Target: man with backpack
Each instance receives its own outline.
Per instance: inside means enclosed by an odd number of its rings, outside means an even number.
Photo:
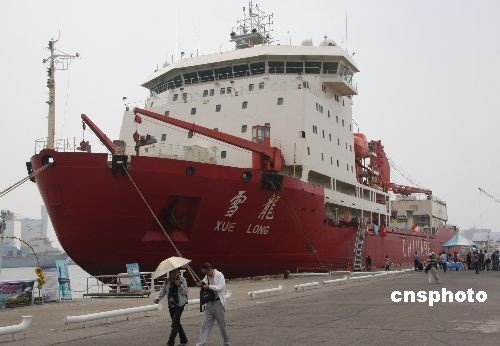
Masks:
[[[223,340],[223,345],[226,346],[230,345],[230,340],[227,331],[225,312],[226,299],[225,292],[225,279],[223,273],[213,268],[210,263],[204,263],[201,267],[202,273],[206,275],[203,280],[198,284],[202,287],[202,290],[210,290],[204,293],[210,293],[203,296],[208,297],[212,296],[205,304],[204,316],[200,331],[200,339],[196,346],[203,346],[208,345],[208,340],[215,322],[217,321]]]

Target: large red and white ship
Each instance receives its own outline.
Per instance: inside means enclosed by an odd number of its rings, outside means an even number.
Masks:
[[[151,92],[143,108],[125,109],[119,140],[111,141],[85,116],[81,117],[112,153],[91,153],[85,141],[79,151],[56,150],[53,134],[53,107],[49,112],[49,137],[45,148],[33,156],[27,166],[30,172],[52,163],[35,178],[60,243],[71,258],[86,271],[95,275],[122,272],[126,263],[139,262],[142,271],[154,270],[159,261],[176,254],[162,227],[185,257],[192,259],[194,264],[210,261],[231,277],[277,273],[298,268],[362,268],[363,257],[370,255],[374,265],[381,266],[386,255],[395,263],[412,263],[414,251],[424,254],[441,248],[440,244],[452,237],[455,229],[446,225],[446,205],[432,196],[432,191],[392,184],[390,178],[390,166],[381,141],[368,141],[363,134],[353,132],[352,117],[353,97],[358,94],[353,78],[358,69],[351,55],[327,37],[317,46],[306,40],[299,46],[271,44],[271,18],[251,3],[249,12],[230,35],[236,49],[230,51],[181,59],[156,71],[142,85]],[[55,100],[53,67],[49,72],[50,107]]]

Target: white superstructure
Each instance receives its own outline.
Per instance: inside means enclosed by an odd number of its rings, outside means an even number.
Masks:
[[[331,215],[336,221],[343,216],[339,214],[339,207],[343,207],[342,214],[348,211],[349,217],[368,218],[376,214],[375,220],[381,215],[382,223],[386,223],[389,212],[389,199],[386,193],[358,183],[356,175],[352,119],[352,97],[358,93],[352,76],[359,71],[352,58],[346,51],[325,37],[319,46],[313,46],[308,42],[301,46],[261,45],[248,44],[248,48],[183,59],[154,72],[142,85],[151,91],[144,107],[152,111],[251,140],[254,136],[251,126],[268,124],[271,129],[271,144],[282,149],[286,166],[283,173],[311,183],[321,185],[325,188],[326,204],[331,206]],[[141,136],[151,135],[157,142],[139,148],[140,155],[171,157],[238,167],[251,167],[251,153],[197,135],[189,136],[187,132],[147,118],[138,126],[131,111],[125,111],[119,140],[126,142],[126,154],[133,154],[136,150],[133,134],[137,131]],[[232,33],[232,37],[248,36]]]

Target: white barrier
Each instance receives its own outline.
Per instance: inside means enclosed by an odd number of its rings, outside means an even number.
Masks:
[[[328,272],[304,272],[302,273],[292,273],[291,272],[290,277],[301,277],[318,276],[330,276],[330,273]]]
[[[12,340],[14,340],[17,333],[20,333],[26,330],[31,324],[32,320],[32,316],[22,316],[22,321],[20,324],[1,327],[0,328],[0,335],[5,335],[12,334]]]
[[[200,299],[198,298],[196,299],[190,299],[188,300],[187,309],[188,310],[190,309],[190,305],[200,304]],[[227,290],[225,296],[226,299],[228,299],[232,296],[232,292],[231,290]]]
[[[283,287],[280,283],[279,287],[275,288],[265,289],[253,291],[248,292],[250,299],[253,299],[260,295],[270,295],[274,293],[277,293],[283,290]]]
[[[352,271],[351,276],[359,276],[374,275],[386,272],[384,271],[377,271],[371,272],[361,271],[359,272],[353,272]]]
[[[388,272],[380,272],[382,273],[374,274],[374,277],[378,277],[387,276],[388,274]]]
[[[127,320],[131,314],[146,312],[157,311],[162,309],[161,304],[155,304],[149,305],[120,309],[101,312],[89,314],[82,315],[68,316],[65,317],[65,324],[76,323],[84,322],[84,327],[86,327],[86,323],[90,321],[102,319],[108,319],[113,317],[122,316],[127,316]]]
[[[360,276],[351,277],[350,280],[360,280],[373,277],[373,275],[371,274],[368,275]]]
[[[309,288],[318,288],[319,286],[319,282],[310,282],[312,283],[299,284],[294,286],[295,291],[297,292],[301,290],[303,291]]]
[[[337,279],[327,280],[323,281],[323,285],[327,285],[342,284],[346,282],[347,282],[348,278],[347,276],[339,279]]]

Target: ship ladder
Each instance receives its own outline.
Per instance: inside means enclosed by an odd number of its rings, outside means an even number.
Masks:
[[[123,163],[121,163],[124,172],[125,172],[134,188],[135,188],[141,198],[149,211],[160,228],[161,229],[175,251],[178,257],[183,257],[179,250],[176,246],[171,238],[159,220],[149,204],[141,191],[135,182],[127,169]],[[191,267],[189,264],[185,266],[187,270],[193,279],[197,283],[201,281],[201,280]]]
[[[53,165],[53,163],[48,162],[50,163],[47,163],[43,166],[37,169],[32,172],[27,176],[15,183],[10,186],[6,189],[0,192],[0,198],[3,197],[12,191],[19,187],[27,181],[32,179],[42,172],[47,168]]]
[[[359,223],[356,234],[354,250],[354,260],[353,271],[361,271],[362,269],[362,264],[364,248],[365,236],[365,231],[362,225],[362,223]]]

